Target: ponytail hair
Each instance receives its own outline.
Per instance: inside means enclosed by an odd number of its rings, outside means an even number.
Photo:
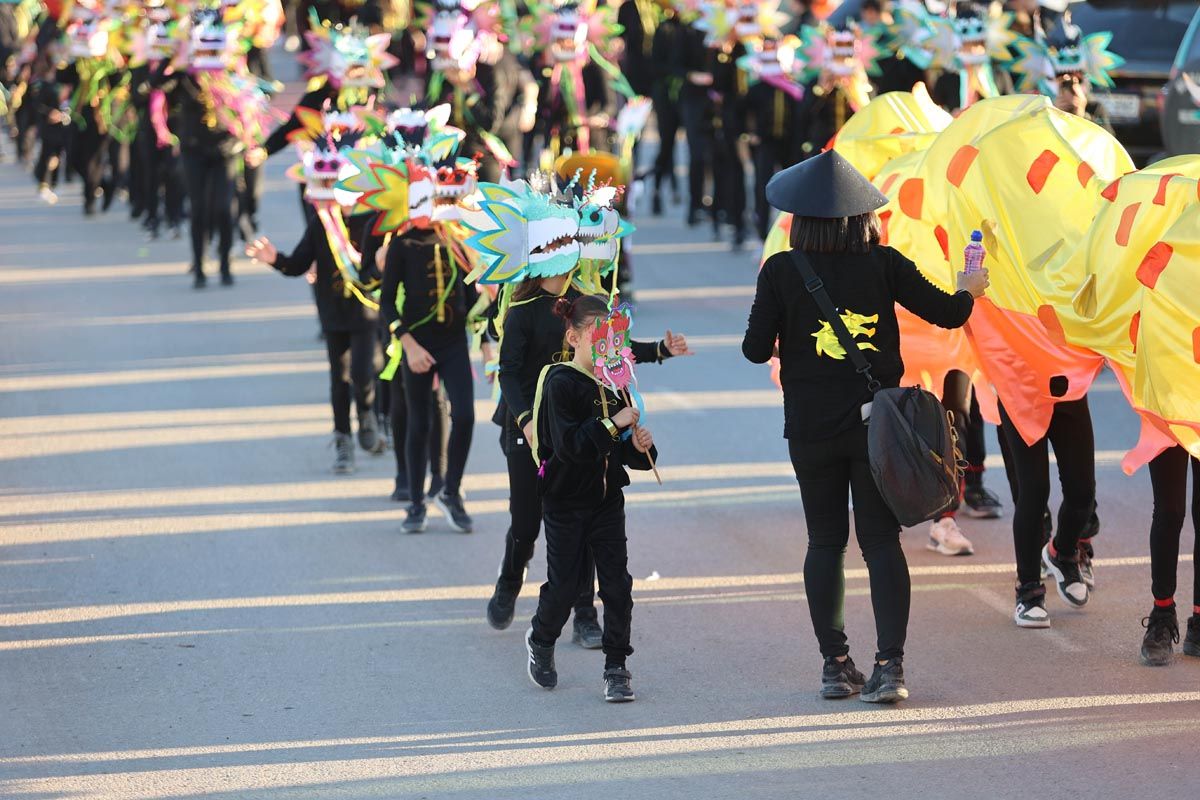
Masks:
[[[558,298],[554,306],[554,314],[564,320],[565,325],[572,329],[581,330],[596,319],[609,315],[609,308],[606,299],[600,296],[592,295],[580,295],[574,299],[563,297]]]

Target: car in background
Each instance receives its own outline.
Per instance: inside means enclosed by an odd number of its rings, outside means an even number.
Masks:
[[[1200,9],[1198,9],[1182,42],[1170,73],[1168,83],[1163,87],[1161,121],[1166,154],[1169,156],[1200,153]]]
[[[1197,0],[1089,0],[1069,5],[1072,21],[1084,34],[1105,31],[1114,33],[1109,49],[1125,59],[1125,64],[1112,72],[1115,87],[1110,90],[1096,90],[1093,97],[1103,106],[1115,134],[1140,167],[1164,153],[1163,133],[1160,111],[1163,88],[1168,81],[1180,46],[1197,12]]]

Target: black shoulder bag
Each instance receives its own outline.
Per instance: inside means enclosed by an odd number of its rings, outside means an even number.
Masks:
[[[910,527],[938,517],[956,506],[959,500],[961,476],[955,439],[946,410],[936,396],[918,387],[884,389],[873,375],[870,363],[861,351],[807,257],[799,250],[791,249],[792,259],[822,315],[828,322],[857,372],[862,375],[873,397],[868,423],[868,448],[871,471],[882,496],[901,524]]]

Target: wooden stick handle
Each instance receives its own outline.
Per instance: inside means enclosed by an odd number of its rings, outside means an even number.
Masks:
[[[651,469],[659,485],[662,486],[663,482],[659,473],[656,467],[655,462],[650,450],[646,450],[645,454],[651,466]],[[629,391],[626,387],[625,392],[625,399],[629,407],[634,407],[634,405]],[[636,423],[633,427],[633,432],[635,436],[639,427]]]

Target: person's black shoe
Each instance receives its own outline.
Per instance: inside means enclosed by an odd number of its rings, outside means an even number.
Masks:
[[[996,519],[1002,515],[1002,503],[994,493],[980,485],[981,486],[967,486],[964,491],[962,511],[966,516],[979,519]]]
[[[204,289],[207,285],[207,279],[204,272],[194,271],[193,284],[193,289]]]
[[[1179,632],[1175,605],[1164,608],[1155,606],[1148,617],[1142,619],[1142,625],[1146,629],[1140,651],[1140,662],[1147,666],[1167,666],[1174,660],[1173,644],[1179,642]]]
[[[487,605],[487,620],[490,626],[497,630],[505,630],[511,625],[515,612],[515,604],[519,594],[520,586],[515,590],[498,580],[493,594]]]
[[[838,661],[836,657],[825,657],[822,673],[822,683],[819,696],[826,699],[837,699],[849,697],[860,692],[867,680],[856,667],[852,659],[847,656],[844,661]]]
[[[592,650],[599,649],[603,646],[603,630],[599,624],[596,610],[594,608],[585,610],[577,610],[574,616],[573,625],[572,642],[583,648]]]
[[[732,243],[732,249],[735,251],[739,251],[743,249],[747,238],[746,226],[739,224],[734,227],[734,231]]]
[[[557,684],[557,675],[554,659],[554,646],[544,646],[533,641],[533,630],[531,626],[527,631],[525,638],[528,659],[527,664],[527,671],[531,681],[537,686],[544,689],[554,689]]]
[[[689,227],[694,227],[699,224],[699,216],[700,212],[699,209],[693,207],[688,210],[686,218],[686,225]]]
[[[445,485],[444,476],[435,472],[430,478],[429,490],[426,496],[431,499],[431,500],[441,493]]]
[[[470,533],[473,528],[473,520],[466,511],[461,496],[457,494],[451,495],[444,490],[433,497],[433,502],[442,513],[451,528],[460,533]]]
[[[893,658],[883,665],[876,662],[871,677],[862,688],[860,699],[865,702],[874,703],[895,703],[908,698],[909,693],[905,685],[902,663],[902,658]]]
[[[1193,614],[1187,621],[1187,632],[1182,645],[1182,650],[1185,655],[1196,657],[1200,657],[1200,615]]]
[[[394,491],[391,496],[391,500],[395,502],[411,502],[411,494],[409,489],[407,476],[398,475],[395,479]]]
[[[1078,547],[1077,554],[1077,562],[1079,569],[1081,578],[1088,587],[1089,591],[1094,589],[1096,585],[1093,563],[1094,551],[1089,543],[1086,544],[1081,541]]]
[[[220,274],[220,281],[222,286],[227,287],[233,286],[235,281],[233,275],[228,271],[222,271]]]
[[[663,206],[661,192],[656,188],[652,197],[652,216],[661,217],[663,213]]]
[[[423,504],[413,504],[408,507],[406,518],[402,524],[402,532],[409,534],[413,534],[425,532],[427,524],[427,507]]]
[[[377,418],[373,412],[368,412],[360,416],[358,432],[358,441],[361,448],[370,454],[377,455],[383,452],[382,442],[379,435]]]
[[[604,698],[606,702],[615,703],[631,702],[635,700],[635,695],[631,685],[631,673],[626,669],[619,667],[607,667],[604,672]]]
[[[1090,592],[1080,573],[1078,564],[1073,560],[1063,559],[1061,553],[1057,557],[1051,555],[1050,550],[1051,544],[1043,546],[1042,555],[1042,560],[1051,578],[1055,581],[1058,593],[1063,600],[1074,607],[1081,607],[1087,604]]]

